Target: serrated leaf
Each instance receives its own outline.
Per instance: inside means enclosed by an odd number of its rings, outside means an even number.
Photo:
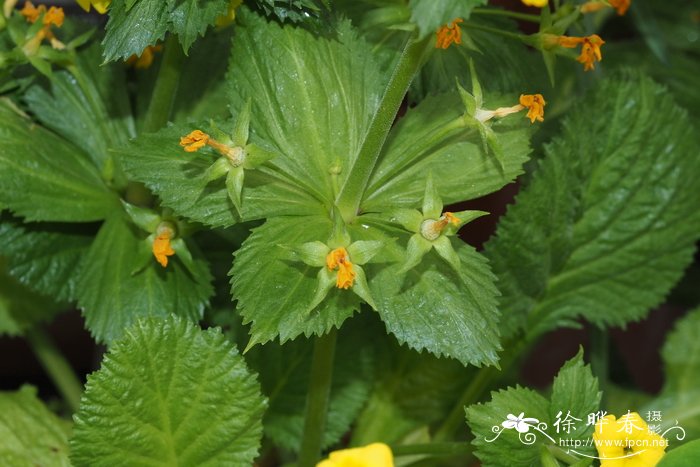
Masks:
[[[232,295],[238,302],[237,308],[245,324],[252,323],[250,343],[264,343],[279,336],[282,343],[303,334],[307,336],[324,334],[334,327],[340,327],[342,323],[360,308],[360,298],[351,290],[342,290],[334,286],[322,302],[310,312],[309,307],[318,283],[317,275],[321,268],[307,265],[299,261],[289,261],[289,251],[277,245],[300,245],[315,241],[327,241],[332,232],[332,224],[327,218],[321,217],[270,218],[265,224],[255,230],[236,253],[231,275]]]
[[[300,28],[282,27],[249,13],[239,15],[243,25],[236,29],[232,50],[228,77],[231,109],[242,109],[248,100],[252,101],[250,129],[252,143],[280,154],[268,163],[289,182],[305,190],[319,200],[318,204],[330,204],[335,198],[337,187],[342,186],[362,145],[370,122],[379,104],[385,80],[373,58],[371,47],[360,38],[347,21],[341,23],[333,39],[319,38]]]
[[[508,414],[517,416],[523,412],[525,417],[534,418],[541,422],[548,422],[550,406],[549,401],[536,392],[532,390],[517,386],[491,393],[492,398],[489,402],[472,406],[466,409],[467,421],[475,437],[472,443],[476,448],[475,455],[481,460],[484,467],[510,465],[539,465],[540,449],[543,444],[548,441],[543,434],[531,429],[538,442],[529,445],[522,442],[520,433],[514,429],[504,429],[501,424],[506,421]],[[502,431],[499,437],[493,440],[498,435],[494,428],[498,428]]]
[[[372,278],[370,282],[372,294],[377,303],[379,315],[390,333],[394,334],[399,341],[417,350],[426,350],[437,356],[445,356],[457,359],[465,365],[497,364],[498,358],[496,353],[500,348],[496,302],[497,290],[493,282],[494,278],[484,258],[470,246],[454,242],[460,258],[461,274],[457,274],[452,267],[433,250],[422,256],[420,263],[404,274],[400,274],[401,264],[382,264],[367,268]]]
[[[54,317],[61,309],[55,303],[22,285],[6,272],[5,258],[0,257],[0,335],[18,336],[23,335],[26,330],[38,323],[47,321]]]
[[[389,207],[418,207],[423,196],[427,174],[432,173],[433,181],[446,205],[483,196],[497,190],[514,180],[521,172],[530,151],[528,124],[524,117],[512,116],[493,124],[505,155],[503,171],[491,155],[484,154],[477,131],[466,129],[445,132],[445,128],[461,117],[464,110],[456,92],[427,98],[404,116],[392,130],[385,145],[379,162],[372,176],[362,207],[364,211],[384,211]],[[487,105],[498,105],[500,99],[487,97]]]
[[[17,222],[3,221],[0,225],[0,254],[8,258],[8,273],[29,288],[34,290],[38,293],[60,302],[67,302],[75,299],[79,264],[92,242],[92,234],[53,224],[21,224]]]
[[[179,215],[214,227],[231,226],[240,220],[227,191],[224,178],[212,181],[206,180],[206,171],[221,156],[207,149],[191,153],[186,152],[179,144],[180,138],[197,128],[209,133],[210,124],[180,124],[165,128],[156,133],[142,135],[130,144],[115,151],[126,173],[132,178],[143,183],[161,198],[163,205],[172,209]],[[323,205],[317,200],[279,174],[274,168],[262,166],[258,169],[245,171],[245,180],[242,198],[242,212],[245,219],[256,219],[282,215],[305,215],[322,214]]]
[[[89,162],[88,157],[72,144],[39,126],[34,124],[4,99],[0,104],[0,134],[3,144],[0,154],[0,198],[5,205],[18,215],[30,220],[65,222],[83,222],[103,219],[116,207],[117,197],[106,187],[94,166]]]
[[[145,232],[136,232],[121,213],[116,213],[103,224],[83,261],[78,286],[78,304],[84,315],[87,327],[97,340],[108,343],[122,335],[124,329],[139,318],[168,316],[174,314],[196,322],[200,319],[213,291],[211,284],[212,278],[206,262],[196,258],[188,269],[176,255],[171,257],[167,267],[160,266],[153,257]]]
[[[203,35],[207,28],[214,23],[216,19],[227,11],[229,0],[134,0],[129,3],[125,0],[115,0],[111,2],[109,13],[110,17],[103,42],[105,61],[125,59],[133,55],[139,56],[147,46],[151,46],[162,40],[167,32],[175,34],[186,53],[197,37]]]
[[[677,107],[666,91],[648,79],[628,73],[601,83],[596,91],[585,98],[565,121],[563,134],[546,147],[547,156],[540,164],[530,185],[522,192],[501,222],[496,237],[487,244],[486,251],[500,280],[505,335],[512,335],[525,326],[533,336],[560,326],[578,326],[577,319],[583,317],[600,326],[620,325],[643,317],[649,309],[661,302],[691,259],[700,230],[700,216],[696,201],[700,199],[698,141],[684,111]]]
[[[126,79],[123,66],[116,64],[100,66],[101,49],[98,44],[94,44],[77,54],[77,64],[73,69],[76,75],[65,71],[55,71],[47,88],[39,84],[32,85],[23,97],[31,111],[41,123],[81,148],[90,158],[99,170],[103,170],[106,161],[109,157],[108,148],[120,145],[136,134],[130,106],[130,98],[126,89]]]
[[[307,339],[298,339],[282,346],[273,342],[256,347],[246,354],[247,360],[259,374],[263,391],[270,399],[270,406],[265,415],[264,422],[266,436],[282,448],[296,453],[299,449],[303,432],[306,402],[309,380],[313,342]],[[339,335],[335,357],[327,420],[323,441],[323,449],[337,442],[349,429],[366,400],[370,390],[374,383],[374,348],[366,336],[364,327],[355,325],[354,321],[343,327]]]
[[[409,5],[412,11],[411,21],[418,26],[420,33],[420,38],[430,34],[435,34],[440,27],[447,23],[459,18],[466,20],[470,15],[472,9],[478,6],[486,4],[486,0],[441,0],[437,2],[434,0],[409,0]]]
[[[673,449],[662,458],[657,467],[694,467],[700,463],[700,440],[694,440],[681,447]]]
[[[37,392],[35,388],[30,386],[25,386],[14,392],[0,392],[0,437],[2,441],[0,449],[0,464],[8,466],[19,467],[49,466],[62,467],[71,466],[68,457],[68,440],[71,431],[69,423],[60,419],[47,408],[37,397]]]
[[[662,419],[659,424],[663,432],[678,423],[686,432],[685,439],[689,441],[697,438],[700,434],[700,374],[700,346],[698,340],[698,334],[700,330],[700,308],[697,308],[678,321],[673,331],[669,334],[662,350],[665,372],[665,379],[664,386],[659,396],[647,403],[640,414],[645,414],[649,411],[661,411]],[[674,429],[667,435],[670,440],[675,441],[675,436],[679,433]]]
[[[218,329],[203,330],[181,318],[171,316],[162,320],[154,319],[142,320],[128,329],[123,338],[116,342],[105,357],[100,370],[89,376],[79,411],[75,416],[75,428],[71,443],[71,459],[76,466],[112,466],[116,465],[145,466],[173,466],[251,465],[258,451],[262,430],[262,416],[266,404],[257,381],[247,368],[243,359]]]

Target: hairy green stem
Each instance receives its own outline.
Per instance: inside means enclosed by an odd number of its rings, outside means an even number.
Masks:
[[[334,327],[328,334],[316,338],[313,353],[309,389],[307,395],[304,429],[297,467],[314,467],[320,458],[323,437],[325,430],[332,378],[333,364],[337,338],[337,331]]]
[[[77,377],[67,361],[57,348],[48,334],[42,329],[35,327],[27,332],[25,336],[29,343],[33,351],[60,393],[71,410],[75,413],[79,409],[83,386]]]
[[[383,145],[389,132],[410,84],[421,65],[428,44],[433,36],[429,36],[417,42],[414,38],[409,39],[385,91],[379,107],[371,122],[357,158],[336,200],[336,204],[347,223],[356,217],[359,212],[360,204]]]
[[[607,388],[609,379],[609,341],[607,331],[591,325],[590,332],[590,347],[589,354],[592,372],[597,377],[599,384],[599,389],[602,393],[601,407],[605,407],[605,396],[607,392]]]
[[[519,20],[527,21],[537,23],[539,24],[540,20],[540,16],[531,14],[516,12],[507,10],[487,8],[474,8],[471,13],[477,15],[484,15],[503,16]]]
[[[470,454],[473,450],[473,446],[469,443],[459,442],[448,442],[440,443],[436,443],[397,445],[391,447],[393,453],[395,457],[415,455],[428,455],[432,457],[441,456],[446,456]]]
[[[166,40],[164,48],[164,53],[151,99],[144,121],[144,132],[153,132],[158,130],[165,126],[170,117],[179,84],[181,71],[185,60],[185,55],[176,35],[171,33]]]
[[[521,41],[527,37],[527,36],[520,34],[502,30],[497,28],[476,24],[472,22],[464,22],[461,26],[467,29],[473,29],[480,30],[509,38],[514,39]]]

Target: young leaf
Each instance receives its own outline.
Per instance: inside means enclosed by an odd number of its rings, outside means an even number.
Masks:
[[[411,21],[417,25],[420,32],[420,37],[436,33],[439,28],[445,24],[452,21],[457,18],[468,19],[472,9],[478,6],[486,4],[486,0],[441,0],[439,3],[434,0],[409,0],[409,5],[412,11]]]
[[[308,310],[318,284],[317,275],[321,268],[290,260],[289,250],[277,245],[301,245],[315,241],[327,241],[332,231],[332,223],[325,217],[304,217],[272,218],[256,229],[236,253],[231,275],[232,295],[238,302],[237,308],[244,320],[245,325],[252,322],[249,345],[266,342],[279,336],[282,343],[303,334],[307,336],[324,334],[334,327],[338,327],[360,307],[360,298],[351,290],[338,289],[334,284],[328,294],[316,308]]]
[[[697,177],[700,172],[700,158],[696,157],[698,140],[685,112],[676,106],[666,91],[648,79],[628,73],[603,82],[595,92],[588,95],[566,119],[563,134],[546,147],[547,156],[540,164],[531,183],[520,195],[501,222],[496,237],[487,244],[486,252],[499,279],[506,336],[525,326],[533,336],[559,326],[578,326],[576,319],[583,317],[600,326],[620,325],[643,317],[650,308],[660,303],[691,260],[700,231],[700,212],[697,208],[700,191]]]
[[[142,135],[130,144],[115,151],[121,162],[126,173],[135,180],[140,181],[161,198],[163,205],[173,209],[177,214],[214,227],[231,226],[240,220],[227,191],[224,178],[211,181],[206,180],[207,170],[220,156],[207,148],[196,152],[186,152],[179,144],[180,138],[198,128],[206,132],[210,129],[209,124],[180,124],[163,129],[156,133]],[[246,170],[242,199],[242,213],[245,219],[255,219],[281,215],[310,215],[323,213],[321,203],[296,186],[274,169],[264,166],[252,170]]]
[[[446,205],[479,197],[497,190],[514,180],[522,171],[522,166],[530,153],[528,123],[524,116],[511,116],[493,124],[505,156],[502,170],[492,156],[484,153],[479,136],[474,130],[456,126],[465,110],[456,91],[428,98],[405,115],[392,130],[385,145],[379,162],[372,176],[362,207],[364,212],[385,211],[390,207],[418,207],[424,194],[427,173],[432,173],[433,181]],[[498,105],[500,98],[487,97],[487,105]]]
[[[117,205],[116,197],[103,182],[98,172],[83,152],[67,141],[33,123],[4,99],[0,104],[0,137],[3,143],[0,153],[0,201],[18,215],[30,220],[65,222],[84,222],[104,219]]]
[[[172,316],[162,320],[156,319],[142,320],[127,330],[123,338],[116,342],[105,357],[100,370],[89,376],[79,412],[75,416],[75,428],[71,443],[71,460],[75,466],[149,465],[154,466],[251,465],[258,451],[262,430],[262,415],[266,404],[254,375],[248,370],[243,359],[218,329],[203,330],[183,319]]]
[[[8,466],[36,466],[40,465],[62,467],[69,467],[70,463],[68,459],[68,439],[71,431],[69,423],[59,418],[48,409],[41,400],[37,399],[37,392],[35,388],[30,386],[25,386],[14,392],[0,392],[0,437],[2,444],[0,451],[0,464]]]
[[[418,350],[427,350],[437,356],[445,356],[458,359],[464,365],[496,364],[498,359],[496,352],[501,349],[497,325],[498,313],[496,306],[497,290],[493,282],[494,278],[484,258],[469,245],[454,243],[460,257],[461,271],[460,275],[435,251],[428,252],[417,265],[404,274],[400,274],[401,264],[380,264],[368,269],[372,293],[377,303],[379,313],[387,328],[400,342]]]
[[[111,2],[109,13],[110,17],[106,27],[106,34],[103,43],[105,60],[109,61],[128,58],[132,55],[140,55],[146,47],[154,45],[165,37],[166,31],[175,34],[186,53],[197,37],[203,35],[208,27],[214,24],[215,19],[227,12],[229,0],[115,0]]]
[[[139,234],[120,213],[116,213],[104,223],[83,262],[78,287],[78,304],[85,317],[87,327],[98,341],[109,343],[122,334],[128,325],[143,317],[161,317],[176,314],[194,321],[201,319],[204,309],[213,291],[211,284],[212,278],[206,262],[201,259],[195,259],[190,267],[185,267],[177,255],[171,257],[166,269],[159,265],[151,253],[151,248],[146,239],[146,233]]]
[[[56,301],[63,302],[73,301],[76,297],[79,264],[92,242],[92,235],[73,231],[64,226],[49,224],[23,224],[3,220],[0,224],[0,255],[8,257],[8,273],[29,288]]]
[[[252,14],[240,14],[242,25],[236,29],[232,50],[228,77],[231,109],[244,109],[248,99],[252,101],[250,129],[251,142],[270,149],[280,155],[269,163],[288,180],[327,204],[334,200],[338,186],[342,186],[362,144],[370,122],[377,108],[385,80],[373,58],[372,48],[358,37],[347,21],[341,23],[334,39],[319,38],[300,28],[281,27]]]

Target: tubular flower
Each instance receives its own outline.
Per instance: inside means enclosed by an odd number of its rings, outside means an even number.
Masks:
[[[210,136],[200,130],[195,130],[187,135],[180,138],[180,144],[186,152],[196,152],[203,147],[209,143]]]
[[[97,12],[101,14],[105,14],[109,5],[111,2],[111,0],[76,0],[79,5],[87,12],[89,12],[92,5]]]
[[[568,48],[575,48],[580,44],[582,47],[581,52],[577,60],[584,65],[584,70],[587,71],[595,68],[594,61],[602,61],[602,56],[600,47],[605,44],[601,37],[596,34],[586,37],[576,37],[560,36],[558,39],[558,44],[563,47]]]
[[[153,254],[160,265],[167,268],[168,260],[168,256],[173,256],[175,253],[171,246],[171,240],[174,235],[174,232],[172,228],[166,225],[162,225],[158,227],[154,241],[153,239],[152,250]]]
[[[526,117],[530,119],[532,124],[536,120],[543,123],[544,117],[544,107],[546,104],[546,102],[541,94],[535,94],[533,95],[521,95],[519,101],[522,106],[528,108],[528,112]]]
[[[522,3],[528,6],[540,7],[540,8],[544,7],[548,4],[548,0],[522,0]]]
[[[333,250],[326,256],[326,266],[331,271],[338,270],[336,282],[336,288],[347,289],[353,286],[356,275],[353,269],[353,265],[345,248],[341,247]]]
[[[152,46],[147,46],[139,56],[133,55],[126,60],[127,64],[137,69],[145,69],[149,68],[152,64],[156,53],[162,51],[163,47],[162,45],[156,45]]]
[[[462,18],[457,18],[448,25],[447,24],[441,27],[436,33],[437,37],[436,48],[447,49],[452,43],[461,44],[461,30],[458,24],[463,22]]]
[[[594,0],[583,4],[580,8],[581,13],[590,13],[598,11],[605,8],[609,7],[616,8],[617,14],[621,16],[625,14],[629,8],[631,4],[631,0],[608,0],[606,1]]]
[[[609,0],[610,3],[612,7],[616,9],[617,13],[617,14],[621,16],[625,14],[629,8],[631,4],[631,0]]]
[[[665,453],[668,441],[658,434],[650,430],[645,421],[635,412],[628,413],[618,419],[613,415],[608,415],[600,419],[596,424],[593,439],[601,461],[601,467],[653,467],[658,463]]]
[[[240,166],[244,162],[246,154],[245,149],[239,146],[232,147],[222,143],[214,139],[209,135],[199,130],[195,130],[187,135],[180,138],[180,144],[186,152],[196,152],[203,147],[207,145],[211,147],[224,156],[236,167]]]
[[[45,5],[34,6],[31,2],[27,1],[24,6],[20,11],[20,14],[25,17],[28,22],[34,23],[43,15],[42,22],[43,26],[32,39],[29,40],[24,47],[24,51],[29,55],[33,55],[36,51],[43,40],[48,39],[54,49],[62,49],[66,46],[56,38],[51,30],[51,26],[62,27],[65,16],[62,8],[52,6],[47,9]]]
[[[318,463],[316,467],[394,467],[393,455],[390,449],[386,444],[380,443],[374,443],[363,447],[334,451],[330,453],[329,458]]]

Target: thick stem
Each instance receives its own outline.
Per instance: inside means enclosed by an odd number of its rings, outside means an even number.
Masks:
[[[357,158],[336,200],[336,204],[345,220],[349,222],[359,213],[360,204],[383,145],[389,132],[410,84],[421,65],[426,48],[433,36],[429,36],[417,42],[414,38],[409,39],[385,91],[380,105],[370,125]]]
[[[307,395],[304,429],[297,467],[313,467],[319,461],[325,428],[332,381],[332,374],[337,335],[337,331],[334,327],[328,334],[316,338],[313,354],[309,389]]]
[[[153,132],[158,130],[165,126],[169,119],[178,88],[181,72],[185,59],[185,55],[180,44],[175,34],[170,34],[166,40],[164,48],[164,53],[151,99],[145,118],[143,131],[148,132]]]
[[[72,411],[75,412],[79,409],[83,386],[66,360],[55,345],[48,334],[44,330],[35,327],[27,332],[25,336],[38,359],[52,380],[58,390]]]

